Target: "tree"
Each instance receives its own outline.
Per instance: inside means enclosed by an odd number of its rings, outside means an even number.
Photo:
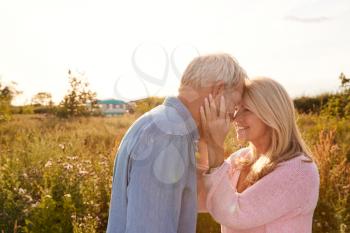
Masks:
[[[53,113],[54,111],[54,104],[52,100],[52,96],[50,93],[46,92],[40,92],[38,93],[32,97],[31,105],[30,106],[33,110],[34,113],[39,114],[44,114]]]
[[[0,122],[2,121],[6,121],[10,119],[11,119],[11,103],[13,99],[16,95],[20,94],[21,93],[17,90],[15,88],[16,83],[15,82],[11,82],[11,83],[12,84],[4,86],[0,81]]]
[[[41,92],[37,93],[37,94],[33,96],[32,100],[32,104],[36,105],[47,106],[51,105],[53,104],[52,99],[52,95],[50,93],[46,92]]]
[[[350,79],[346,78],[346,77],[342,72],[339,77],[340,82],[341,80],[340,90],[339,92],[331,97],[322,111],[323,114],[333,116],[340,118],[349,118],[350,116]]]
[[[339,77],[339,78],[341,82],[341,88],[349,91],[350,89],[350,79],[346,78],[345,74],[343,73],[341,73]]]
[[[98,105],[97,106],[96,92],[92,92],[89,88],[89,84],[81,80],[83,74],[77,74],[79,75],[72,74],[71,70],[69,70],[68,75],[70,86],[70,88],[64,98],[61,102],[58,109],[57,114],[60,117],[65,117],[84,116],[91,115],[97,113]]]

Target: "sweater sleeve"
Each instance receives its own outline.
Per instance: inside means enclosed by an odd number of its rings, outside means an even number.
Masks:
[[[205,187],[207,191],[207,209],[216,221],[228,227],[236,229],[245,229],[252,228],[263,225],[281,217],[293,211],[300,211],[304,208],[315,208],[317,201],[319,182],[318,172],[315,163],[302,162],[300,158],[296,158],[290,161],[285,162],[280,166],[241,193],[237,192],[236,187],[233,187],[232,180],[227,172],[230,170],[231,164],[226,161],[218,170],[211,174],[204,176]]]
[[[202,174],[203,174],[208,170],[208,166],[198,166],[197,164],[197,203],[198,213],[204,213],[208,212],[208,211],[206,207],[207,191],[205,188],[204,177]]]
[[[198,162],[197,163],[197,199],[198,213],[206,213],[208,212],[207,205],[207,199],[208,189],[206,189],[205,184],[207,183],[212,179],[205,175],[208,172],[209,168],[207,161],[200,161]],[[226,159],[224,163],[226,163],[231,164],[234,158],[240,155],[247,153],[248,149],[247,148],[243,148],[234,153]],[[213,171],[214,173],[219,170],[220,170],[221,166],[220,167],[214,168]]]

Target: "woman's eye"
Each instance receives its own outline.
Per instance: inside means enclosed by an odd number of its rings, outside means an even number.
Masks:
[[[250,110],[245,108],[246,109],[242,109],[241,112],[242,114],[246,115],[252,112]]]

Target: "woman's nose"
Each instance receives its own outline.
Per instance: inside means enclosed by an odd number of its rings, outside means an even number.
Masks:
[[[240,111],[236,111],[233,118],[234,122],[239,123],[241,123],[243,119],[242,115]]]

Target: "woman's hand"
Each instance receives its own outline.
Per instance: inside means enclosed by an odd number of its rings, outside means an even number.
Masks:
[[[230,122],[228,113],[226,111],[225,98],[221,96],[219,109],[217,108],[213,97],[209,94],[209,101],[206,97],[204,107],[202,105],[200,109],[201,117],[201,122],[205,139],[208,145],[208,160],[210,168],[220,166],[224,159],[224,142],[227,134],[229,130],[229,126]]]

